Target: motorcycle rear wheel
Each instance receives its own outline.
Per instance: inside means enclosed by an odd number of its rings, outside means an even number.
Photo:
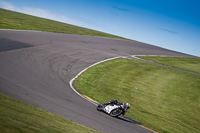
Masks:
[[[102,111],[104,108],[102,104],[99,104],[97,107],[98,112],[99,111]]]

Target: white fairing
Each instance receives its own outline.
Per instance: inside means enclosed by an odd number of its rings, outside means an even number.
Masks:
[[[104,111],[108,113],[109,115],[110,113],[113,109],[120,107],[116,105],[113,106],[109,105],[107,105],[104,109]]]

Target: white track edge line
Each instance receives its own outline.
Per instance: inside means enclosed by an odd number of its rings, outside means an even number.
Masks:
[[[115,57],[106,59],[93,64],[83,70],[77,74],[74,78],[70,80],[69,85],[70,83],[70,86],[74,92],[86,100],[90,102],[95,105],[97,105],[97,103],[92,101],[91,101],[78,92],[73,86],[73,83],[76,78],[77,78],[84,72],[90,68],[98,64],[108,61],[120,58],[125,58],[121,56],[117,57]]]
[[[76,78],[77,78],[84,72],[88,69],[98,64],[108,61],[113,60],[119,58],[129,58],[124,56],[119,56],[117,57],[109,58],[98,62],[91,65],[84,69],[80,72],[73,78],[71,79],[69,83],[71,88],[72,88],[73,91],[80,96],[90,102],[96,105],[98,104],[88,99],[81,94],[73,87],[73,83]],[[134,57],[139,55],[131,55],[131,57],[137,58],[139,57]],[[151,55],[154,56],[156,55]]]
[[[31,30],[24,30],[12,29],[0,29],[0,31],[23,31],[27,32],[25,31],[32,32],[46,32],[48,31],[43,31]],[[53,32],[52,31],[52,33],[53,33]]]
[[[44,31],[30,30],[26,30],[12,29],[0,29],[0,30],[4,30],[7,31],[5,30],[10,31],[25,31],[38,32],[43,32],[56,33],[66,34],[73,35],[87,36],[92,37],[102,38],[116,40],[131,41],[132,42],[131,40],[128,40],[116,38],[103,37],[97,36],[92,36],[88,35],[74,34],[66,33],[58,32],[48,31]],[[133,39],[133,42],[137,42],[139,41],[134,41]],[[127,37],[127,39],[128,39],[128,38]],[[142,43],[142,42],[141,41],[141,43]]]

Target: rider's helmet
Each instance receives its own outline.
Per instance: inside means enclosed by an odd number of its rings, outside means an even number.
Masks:
[[[113,100],[114,105],[115,104],[118,104],[118,101],[117,100]]]
[[[117,104],[118,104],[118,101],[114,99],[115,100],[110,100],[110,103]]]
[[[131,106],[129,103],[126,103],[125,106],[128,110]]]

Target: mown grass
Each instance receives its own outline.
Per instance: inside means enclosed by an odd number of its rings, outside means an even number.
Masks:
[[[105,62],[95,66],[89,69],[77,78],[74,83],[75,88],[81,93],[88,96],[97,101],[101,103],[107,102],[112,99],[117,99],[123,102],[128,102],[132,105],[131,109],[127,112],[126,116],[127,116],[144,124],[149,127],[161,132],[192,133],[200,133],[200,112],[199,114],[200,106],[200,76],[193,74],[173,69],[134,60],[124,59],[117,59],[111,61]]]
[[[33,16],[16,12],[11,11],[3,9],[0,8],[0,29],[11,29],[28,30],[45,31],[52,32],[65,33],[72,34],[87,35],[92,36],[103,37],[112,38],[130,40],[125,38],[109,34],[98,31],[93,30],[85,28],[72,25],[56,21],[46,19]]]
[[[200,73],[200,58],[184,57],[169,57],[153,56],[140,56],[138,57],[146,60],[149,60],[154,62],[166,65],[171,66],[178,68],[179,68],[195,72]]]
[[[14,99],[6,96],[0,93],[0,129],[1,133],[20,133],[24,132],[31,133],[73,133],[83,132],[84,133],[93,132],[91,133],[98,132],[78,124],[66,119],[60,117],[56,115],[43,110],[24,103]]]

